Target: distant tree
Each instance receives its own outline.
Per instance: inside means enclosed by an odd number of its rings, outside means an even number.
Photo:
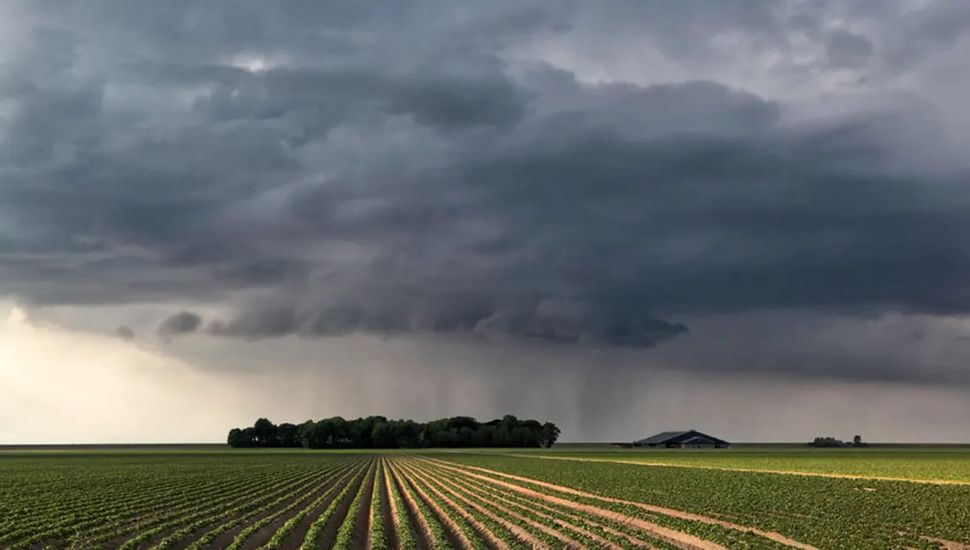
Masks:
[[[296,447],[300,447],[301,443],[299,435],[299,426],[289,423],[282,423],[277,427],[276,434],[276,446],[289,448]]]
[[[496,427],[489,424],[482,424],[475,432],[472,446],[477,447],[492,447],[496,431]]]
[[[235,447],[241,446],[242,439],[241,438],[242,434],[242,430],[239,428],[233,428],[228,432],[227,442],[230,446]]]
[[[416,448],[421,446],[423,427],[418,423],[412,420],[400,420],[395,422],[394,434],[395,433],[396,446],[400,448]]]
[[[340,416],[336,416],[325,420],[329,424],[331,431],[331,446],[337,448],[348,448],[352,446],[352,440],[349,422]]]
[[[310,435],[315,425],[315,421],[309,419],[298,426],[297,433],[297,437],[301,447],[310,448]]]
[[[252,447],[256,446],[255,437],[255,432],[252,427],[248,427],[243,429],[238,433],[236,441],[238,447]]]
[[[395,427],[394,423],[384,422],[379,422],[373,425],[371,436],[371,439],[375,448],[393,448],[397,447],[397,441],[395,435]]]
[[[829,448],[842,447],[848,446],[844,442],[833,437],[817,437],[808,445],[816,447],[825,447]]]
[[[330,419],[325,419],[315,423],[310,427],[308,435],[308,442],[307,447],[312,448],[328,448],[333,447],[334,431],[334,422]]]
[[[555,444],[561,432],[559,428],[554,424],[550,422],[547,422],[542,425],[542,430],[541,443],[543,447],[550,448]]]
[[[258,446],[265,447],[275,446],[277,441],[277,427],[272,422],[265,418],[260,418],[255,423],[253,427],[255,434],[255,442]]]
[[[861,435],[855,435],[853,438],[853,445],[858,446],[862,445],[862,439]]]

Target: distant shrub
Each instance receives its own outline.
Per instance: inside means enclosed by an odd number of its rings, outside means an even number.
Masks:
[[[846,447],[850,446],[850,445],[841,440],[837,439],[833,437],[817,437],[808,445],[815,447],[833,448],[838,447]]]

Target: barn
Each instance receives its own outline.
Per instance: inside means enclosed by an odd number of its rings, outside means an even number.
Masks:
[[[634,446],[673,448],[726,448],[730,446],[730,442],[693,430],[675,431],[662,432],[650,437],[645,438],[634,442]]]

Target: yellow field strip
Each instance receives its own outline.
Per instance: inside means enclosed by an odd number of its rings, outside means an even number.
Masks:
[[[491,453],[498,456],[584,462],[615,463],[651,467],[661,467],[754,473],[803,476],[812,477],[881,481],[895,481],[913,483],[939,485],[970,485],[970,481],[958,480],[943,480],[906,478],[883,476],[873,476],[854,474],[845,474],[750,468],[679,464],[603,458],[573,457],[515,453]]]

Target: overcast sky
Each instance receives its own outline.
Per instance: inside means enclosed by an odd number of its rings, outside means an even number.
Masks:
[[[423,419],[460,414],[537,416],[561,424],[565,441],[628,440],[671,429],[697,428],[731,440],[800,440],[819,435],[913,441],[970,441],[970,3],[912,0],[805,1],[551,2],[147,2],[89,0],[73,2],[13,1],[0,5],[0,392],[0,442],[221,441],[227,428],[266,415],[277,421],[372,414]]]

